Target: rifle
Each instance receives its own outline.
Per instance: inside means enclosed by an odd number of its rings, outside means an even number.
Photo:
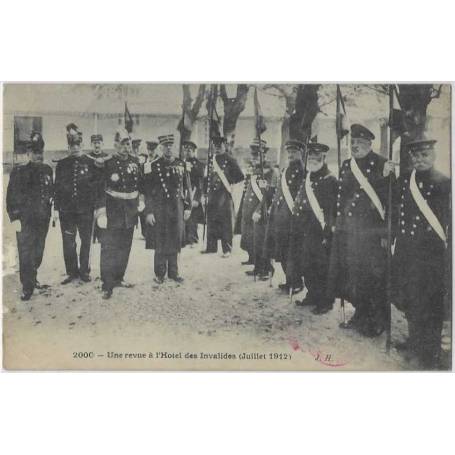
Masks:
[[[310,141],[311,133],[311,131],[309,131],[305,139],[305,143],[303,153],[300,154],[300,161],[302,165],[303,173],[305,179],[306,177],[307,164],[308,156],[308,145]],[[292,282],[289,288],[289,292],[290,304],[292,304],[293,300],[293,284]],[[303,158],[303,154],[305,155]]]
[[[388,203],[387,226],[387,284],[386,323],[386,351],[389,355],[391,346],[391,310],[392,288],[392,275],[391,271],[392,265],[392,253],[391,249],[392,241],[392,202],[393,180],[393,175],[391,172],[388,177]],[[388,155],[390,162],[393,158],[392,128],[391,121],[393,113],[393,96],[394,86],[389,84],[389,132]]]
[[[336,125],[337,147],[337,152],[338,174],[338,179],[341,174],[341,136],[342,130],[341,132],[342,127],[341,122],[341,114],[340,110],[341,106],[341,90],[339,84],[337,84],[336,109]],[[343,297],[341,297],[340,302],[341,311],[342,315],[342,319],[341,326],[346,327],[347,326],[345,309],[345,302]]]
[[[213,128],[213,117],[215,106],[217,89],[216,85],[212,84],[209,94],[208,105],[209,134],[208,150],[206,170],[207,179],[206,188],[206,195],[204,203],[204,213],[203,236],[203,243],[205,238],[207,222],[208,202],[208,196],[210,185],[210,164],[213,159],[213,144],[212,140]]]
[[[184,108],[183,109],[180,132],[179,153],[179,157],[184,163],[184,170],[187,189],[187,193],[189,194],[190,206],[190,210],[192,210],[193,197],[192,190],[191,181],[189,172],[187,168],[187,163],[185,159],[184,160],[183,143],[184,118],[185,115]]]

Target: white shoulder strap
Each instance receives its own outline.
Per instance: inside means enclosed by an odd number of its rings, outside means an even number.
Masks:
[[[282,192],[287,204],[290,211],[293,212],[294,200],[290,192],[288,184],[287,185],[286,174],[287,168],[286,168],[282,171],[281,182],[281,186]]]
[[[358,166],[355,159],[351,157],[350,163],[352,172],[357,180],[359,184],[361,189],[366,193],[377,210],[383,221],[385,218],[385,212],[381,202],[378,196],[368,180],[364,175]]]
[[[308,172],[308,174],[305,180],[305,189],[308,199],[310,205],[313,212],[321,226],[322,229],[324,229],[326,225],[322,208],[321,208],[312,188],[310,177],[312,172]]]
[[[414,169],[411,174],[410,181],[410,191],[417,206],[430,225],[444,243],[444,244],[447,249],[447,239],[443,228],[441,224],[429,205],[422,195],[420,191],[416,182],[415,173],[416,173]]]
[[[253,191],[256,196],[261,203],[263,199],[263,195],[262,192],[259,187],[257,181],[257,177],[256,175],[252,175],[251,178],[251,183]]]
[[[225,188],[229,193],[233,193],[232,192],[231,186],[226,177],[226,176],[220,167],[216,160],[216,156],[214,156],[213,159],[213,166],[216,173],[217,173]]]

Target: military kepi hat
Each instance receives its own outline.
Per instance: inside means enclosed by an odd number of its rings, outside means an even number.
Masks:
[[[45,143],[42,137],[41,133],[40,133],[36,131],[32,131],[30,138],[30,147],[33,152],[38,153],[43,153],[43,151]]]
[[[100,134],[94,134],[92,135],[91,136],[91,143],[98,142],[103,142],[103,136]]]
[[[327,153],[329,149],[329,146],[326,145],[321,143],[311,142],[308,145],[308,152],[311,153],[315,154],[318,153]]]
[[[130,137],[128,131],[124,128],[120,128],[116,133],[114,139],[115,142],[121,143],[125,141],[129,141],[130,139]]]
[[[195,149],[197,148],[197,146],[194,142],[190,141],[183,141],[182,144],[183,147],[189,147]]]
[[[287,149],[295,149],[304,150],[305,147],[303,142],[302,142],[298,140],[288,140],[287,142],[286,140],[285,147]]]
[[[435,145],[437,141],[436,140],[428,139],[419,139],[421,140],[417,140],[407,143],[406,146],[407,150],[411,153],[428,150],[433,150]]]
[[[351,138],[359,138],[368,140],[373,141],[375,138],[374,134],[367,128],[365,126],[358,124],[354,124],[352,125],[351,126]]]
[[[158,140],[160,145],[173,144],[174,142],[174,136],[173,134],[170,134],[166,135],[158,136]]]
[[[67,134],[67,139],[68,145],[80,145],[82,142],[82,133],[78,126],[73,123],[71,123],[66,126]]]
[[[153,141],[153,140],[151,141],[146,141],[146,146],[148,150],[152,151],[156,149],[159,144],[157,141]]]

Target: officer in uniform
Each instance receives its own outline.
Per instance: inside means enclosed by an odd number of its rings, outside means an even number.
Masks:
[[[282,170],[272,203],[266,231],[265,241],[264,245],[266,257],[274,259],[280,263],[286,275],[286,283],[279,285],[280,290],[287,292],[292,288],[295,293],[303,289],[303,284],[299,276],[292,276],[287,270],[290,239],[291,217],[295,198],[301,185],[303,178],[302,154],[304,150],[304,145],[301,141],[295,140],[290,140],[285,143],[285,147],[288,155],[288,167]]]
[[[131,139],[131,147],[132,155],[139,159],[140,155],[140,147],[142,140],[142,139],[136,137],[136,138]]]
[[[232,197],[232,185],[240,182],[244,180],[244,176],[235,158],[228,154],[226,148],[226,138],[219,136],[212,139],[215,149],[215,154],[211,160],[208,172],[207,186],[207,193],[202,200],[203,206],[207,198],[207,211],[206,215],[207,223],[207,249],[201,253],[216,253],[218,249],[218,240],[221,240],[223,253],[223,257],[229,257],[231,253],[232,247],[234,220],[234,205]]]
[[[162,152],[162,156],[145,168],[144,175],[145,212],[147,223],[153,227],[154,244],[155,250],[154,262],[155,282],[162,284],[167,273],[168,278],[179,283],[183,282],[183,278],[179,276],[177,257],[182,245],[184,229],[184,221],[188,220],[191,214],[191,208],[186,186],[185,171],[185,163],[178,158],[174,157],[174,134],[169,134],[158,137]]]
[[[408,324],[409,338],[407,344],[409,354],[416,357],[421,367],[425,369],[436,369],[440,367],[441,333],[444,319],[449,322],[451,318],[451,212],[450,207],[451,185],[450,179],[434,169],[434,162],[436,157],[435,140],[419,139],[406,145],[411,157],[413,168],[412,172],[399,177],[394,192],[394,223],[396,240],[393,261],[394,297],[392,301],[400,310],[404,311]],[[386,175],[393,169],[393,163],[389,163]]]
[[[70,123],[67,127],[67,139],[70,155],[58,161],[55,176],[55,196],[54,207],[59,216],[62,235],[64,257],[67,277],[61,284],[67,284],[79,277],[84,282],[90,282],[90,252],[93,229],[93,220],[95,203],[99,189],[99,172],[94,160],[83,154],[81,150],[82,138],[82,133],[74,123]],[[80,255],[78,260],[76,237],[78,232],[81,240]]]
[[[324,314],[333,308],[333,301],[327,299],[327,283],[331,237],[331,227],[333,223],[336,210],[337,180],[327,167],[326,158],[329,147],[323,144],[311,142],[308,145],[307,172],[305,178],[296,197],[291,224],[291,237],[288,267],[294,270],[296,275],[303,276],[308,293],[303,301],[296,301],[296,305],[305,306],[310,305],[314,307],[312,311],[315,314]]]
[[[265,155],[268,150],[266,141],[262,140],[254,139],[250,147],[252,171],[244,195],[241,216],[241,248],[247,252],[253,263],[255,269],[244,272],[248,275],[257,276],[261,280],[267,280],[272,269],[270,259],[264,256],[264,242],[268,213],[272,200],[274,191],[276,186],[277,177],[275,169],[271,166],[270,162],[265,161]],[[261,165],[260,152],[264,157],[262,168]]]
[[[386,292],[385,291],[387,234],[385,220],[385,211],[387,196],[388,181],[383,174],[386,159],[372,151],[372,142],[375,137],[370,130],[360,124],[352,124],[351,129],[351,146],[352,158],[343,161],[338,184],[337,207],[330,262],[328,299],[339,297],[349,300],[355,309],[354,315],[343,328],[354,328],[365,336],[372,337],[380,335],[385,327]]]
[[[185,156],[186,169],[190,176],[192,200],[192,209],[190,218],[185,222],[185,239],[184,244],[192,246],[198,243],[198,224],[202,224],[204,221],[204,216],[201,202],[201,198],[203,191],[204,169],[204,165],[197,157],[197,145],[191,141],[184,141],[182,145]]]
[[[102,150],[103,144],[103,136],[100,134],[95,134],[91,135],[91,142],[93,149],[86,155],[95,160],[98,159],[105,159],[108,155],[107,153]],[[98,162],[102,163],[102,161],[101,160]]]
[[[21,299],[25,301],[29,300],[35,288],[42,288],[37,279],[37,271],[41,264],[50,220],[53,194],[53,172],[51,167],[43,162],[43,156],[44,142],[40,133],[33,131],[31,135],[30,147],[28,152],[30,160],[26,165],[14,167],[11,173],[8,185],[6,198],[7,212],[11,221],[16,225],[16,232],[19,257],[20,278],[22,289]]]
[[[139,199],[139,190],[141,186],[142,173],[137,158],[131,155],[130,140],[127,130],[120,130],[117,136],[118,142],[117,151],[110,159],[105,162],[103,179],[104,191],[101,195],[99,214],[101,218],[105,213],[106,221],[106,229],[101,248],[101,259],[100,263],[103,295],[103,299],[109,299],[112,295],[114,287],[123,287],[128,288],[132,285],[124,281],[124,276],[128,263],[131,249],[134,230],[137,222]]]

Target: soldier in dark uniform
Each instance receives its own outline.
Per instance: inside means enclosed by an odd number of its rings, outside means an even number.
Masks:
[[[309,142],[308,147],[307,173],[295,200],[294,208],[291,223],[291,235],[288,267],[295,270],[296,274],[304,277],[304,281],[308,292],[303,301],[296,301],[296,305],[303,306],[309,305],[314,306],[312,313],[317,314],[324,314],[333,308],[333,300],[327,300],[327,284],[331,235],[331,229],[336,211],[337,179],[329,170],[326,163],[326,157],[329,147],[323,144]]]
[[[86,155],[95,160],[101,158],[101,159],[105,159],[109,155],[107,153],[102,150],[103,144],[103,136],[100,134],[93,134],[91,137],[91,142],[93,149]],[[102,163],[101,160],[100,163]]]
[[[287,270],[287,265],[289,250],[291,218],[294,201],[303,180],[303,176],[302,153],[304,149],[304,144],[296,140],[288,140],[285,145],[288,156],[288,167],[282,171],[280,176],[272,203],[266,231],[266,235],[264,245],[266,257],[273,259],[280,263],[286,275],[286,283],[278,285],[280,289],[286,292],[291,288],[296,292],[303,289],[302,279],[298,276],[292,276]]]
[[[221,240],[223,253],[223,257],[230,257],[232,246],[234,219],[234,205],[231,192],[232,190],[232,185],[243,181],[244,176],[235,158],[228,154],[226,150],[226,139],[223,137],[216,137],[212,139],[215,149],[215,153],[208,172],[207,187],[207,193],[205,197],[208,197],[207,208],[207,249],[201,253],[216,253],[218,250],[218,240]]]
[[[138,160],[130,152],[130,139],[126,131],[119,131],[117,151],[104,165],[104,193],[101,197],[104,203],[98,203],[104,207],[99,210],[105,212],[107,221],[106,231],[102,242],[100,263],[103,295],[103,299],[109,299],[112,294],[114,287],[123,287],[128,288],[132,285],[124,281],[124,275],[128,264],[134,230],[137,223],[139,196],[142,176]]]
[[[166,274],[171,279],[179,283],[183,282],[183,278],[179,276],[177,260],[182,244],[184,229],[184,221],[188,220],[191,214],[189,198],[185,198],[186,189],[185,166],[183,161],[173,156],[174,135],[159,136],[159,141],[164,155],[151,164],[151,168],[146,170],[144,176],[145,212],[147,221],[153,228],[154,244],[155,250],[154,263],[155,281],[160,284],[164,281]]]
[[[248,188],[250,184],[251,177],[253,173],[253,166],[250,159],[248,160],[246,169],[244,172],[244,176],[245,176],[243,189],[238,211],[234,227],[234,235],[242,235],[242,225],[243,221],[242,219],[243,207],[245,200],[245,196]],[[252,248],[252,243],[247,251],[248,255],[248,259],[246,261],[242,261],[240,265],[254,265],[253,253]]]
[[[139,151],[138,157],[141,168],[142,174],[144,173],[144,168],[150,166],[150,163],[154,162],[159,156],[155,152],[159,144],[155,141],[146,141],[146,145],[147,151],[146,153]],[[143,193],[140,196],[139,208],[140,207],[139,213],[139,217],[141,229],[141,234],[146,240],[149,236],[147,232],[148,228],[145,218],[145,214],[143,210],[145,204],[143,200]]]
[[[202,224],[204,221],[204,216],[201,202],[201,198],[203,191],[204,169],[204,165],[197,157],[197,146],[194,142],[188,141],[184,141],[182,145],[185,155],[186,166],[190,176],[192,199],[192,210],[190,218],[185,222],[185,239],[184,244],[191,246],[197,244],[199,240],[198,233],[198,224]]]
[[[102,179],[102,169],[104,162],[110,155],[102,150],[103,142],[103,136],[100,134],[93,134],[91,137],[91,142],[93,149],[86,155],[90,158],[94,160],[95,164],[95,171],[98,170],[98,176],[95,178],[98,180]],[[97,241],[101,242],[102,237],[105,231],[103,227],[102,229],[96,222],[94,226],[93,239],[94,244]]]
[[[421,367],[425,369],[436,369],[440,367],[439,360],[441,349],[441,332],[444,320],[451,321],[451,211],[450,206],[451,184],[450,179],[434,169],[436,140],[416,140],[407,144],[413,166],[413,172],[399,177],[394,192],[394,221],[396,242],[393,258],[394,297],[392,301],[400,310],[404,311],[408,324],[409,337],[407,347],[410,354],[416,356]]]
[[[55,195],[54,208],[59,214],[62,236],[64,257],[67,277],[61,284],[67,284],[79,277],[84,282],[90,282],[90,264],[89,264],[95,202],[98,194],[99,172],[94,160],[83,154],[81,150],[82,134],[76,125],[72,123],[67,126],[67,138],[70,155],[58,161],[56,168],[55,183]],[[76,238],[78,231],[81,241],[80,256],[78,261]]]
[[[8,185],[6,198],[7,212],[11,221],[17,225],[17,241],[19,257],[20,279],[23,288],[21,298],[25,301],[29,300],[35,288],[42,288],[37,279],[37,271],[41,264],[50,220],[53,194],[53,172],[51,167],[43,162],[43,156],[44,142],[40,133],[32,131],[29,153],[30,161],[25,165],[14,167],[11,173]]]
[[[355,307],[355,313],[348,323],[342,327],[355,329],[366,336],[373,337],[382,333],[385,327],[386,291],[385,287],[386,269],[386,252],[387,236],[385,220],[385,211],[387,196],[388,181],[383,175],[385,158],[372,151],[373,133],[362,125],[354,124],[351,127],[351,144],[352,158],[344,161],[340,173],[337,197],[337,209],[331,253],[329,276],[329,298],[340,297],[348,300]]]
[[[241,248],[248,252],[249,256],[252,260],[255,269],[244,272],[248,275],[257,277],[262,280],[267,280],[272,269],[270,258],[264,256],[264,242],[268,213],[272,201],[277,179],[276,172],[269,162],[264,160],[262,170],[260,162],[260,148],[264,156],[268,150],[266,141],[262,140],[260,145],[258,139],[255,139],[250,146],[252,170],[244,196],[242,207],[241,220]]]

